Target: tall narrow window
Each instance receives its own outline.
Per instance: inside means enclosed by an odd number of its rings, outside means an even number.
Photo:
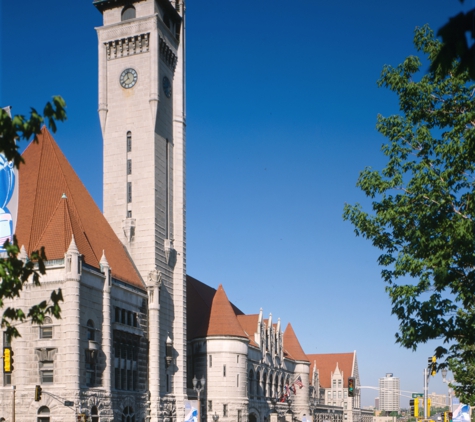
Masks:
[[[226,377],[226,365],[223,365],[223,377]]]
[[[40,338],[43,339],[49,339],[53,338],[53,327],[51,326],[52,322],[51,318],[49,317],[45,317],[44,321],[42,326],[40,326]]]
[[[99,422],[98,411],[97,407],[95,406],[94,405],[91,409],[91,421],[94,422]]]
[[[132,182],[127,182],[127,202],[130,203],[132,202]]]
[[[209,355],[209,366],[211,369],[212,365],[212,355]]]
[[[239,387],[239,374],[237,374],[236,386]]]
[[[94,341],[95,339],[95,333],[94,324],[92,320],[88,320],[87,323],[87,336],[88,340]]]
[[[127,175],[131,175],[132,173],[132,161],[133,160],[129,159],[127,161]]]
[[[168,139],[166,139],[165,163],[165,236],[168,240],[169,236],[169,177],[170,147],[170,143]]]
[[[242,410],[238,410],[237,413],[237,422],[242,422]]]
[[[132,135],[130,131],[128,132],[127,133],[126,139],[127,141],[127,152],[131,152],[132,150]]]
[[[227,404],[223,404],[223,416],[226,417],[228,416],[228,406]]]

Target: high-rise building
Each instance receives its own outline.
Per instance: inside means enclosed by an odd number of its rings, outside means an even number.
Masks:
[[[395,378],[392,373],[387,373],[385,377],[379,379],[379,410],[391,412],[400,410],[400,382],[399,378]]]

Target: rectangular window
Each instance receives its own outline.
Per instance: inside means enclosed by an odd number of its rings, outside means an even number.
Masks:
[[[11,347],[11,339],[8,337],[6,332],[4,332],[3,335],[3,347]]]
[[[237,355],[237,363],[239,363],[239,355]]]
[[[212,401],[210,400],[208,400],[208,411],[212,411],[213,410],[212,405]]]
[[[239,374],[237,374],[237,385],[235,386],[239,387]]]
[[[327,394],[328,398],[329,400],[331,397],[331,393],[329,390]]]
[[[227,404],[223,404],[223,416],[226,417],[228,416],[228,406]]]
[[[120,370],[119,368],[115,368],[115,389],[119,390],[120,388]]]
[[[334,390],[333,395],[333,399],[336,399],[336,393]]]
[[[44,361],[44,362],[40,362],[40,380],[41,384],[53,383],[54,381],[53,361]]]
[[[345,389],[344,393],[344,397],[347,398],[347,392]]]
[[[238,410],[237,413],[237,422],[242,422],[242,410]]]
[[[132,148],[132,137],[131,132],[127,132],[127,152],[131,152]]]
[[[211,369],[212,365],[212,355],[209,355],[209,366]]]
[[[96,364],[95,351],[89,350],[85,350],[86,362],[86,385],[90,386],[94,386],[96,383]]]
[[[223,377],[226,377],[226,365],[223,365]]]
[[[127,175],[131,175],[132,173],[132,161],[133,160],[129,159],[127,161]]]
[[[342,397],[342,392],[340,391],[338,391],[338,398],[341,399]]]
[[[132,202],[132,182],[127,182],[127,202],[130,203]]]
[[[333,388],[336,388],[336,380],[333,380]]]
[[[341,387],[342,383],[342,381],[340,378],[338,381],[338,387]]]

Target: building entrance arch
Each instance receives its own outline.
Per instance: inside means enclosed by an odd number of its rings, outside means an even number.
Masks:
[[[249,416],[249,422],[259,422],[259,420],[258,416],[254,413],[250,413]]]

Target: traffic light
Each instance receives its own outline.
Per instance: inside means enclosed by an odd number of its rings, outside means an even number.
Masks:
[[[419,413],[419,399],[417,398],[410,400],[410,408],[411,416],[418,417]]]
[[[436,356],[433,356],[428,358],[428,368],[432,376],[435,376],[437,371],[436,370]]]
[[[427,400],[427,416],[429,417],[431,413],[430,414],[431,404],[431,400],[429,397]]]
[[[355,393],[355,378],[353,377],[349,377],[348,380],[348,397],[354,397]]]
[[[447,412],[447,416],[448,422],[453,422],[453,413],[451,412]]]
[[[4,347],[3,352],[3,369],[4,373],[8,374],[12,372],[14,368],[13,367],[13,352],[11,348],[12,347]]]
[[[449,412],[445,411],[447,412],[444,412],[444,422],[449,422],[448,415]]]
[[[40,385],[36,385],[35,388],[35,401],[40,401],[41,399],[42,393],[42,389]]]

